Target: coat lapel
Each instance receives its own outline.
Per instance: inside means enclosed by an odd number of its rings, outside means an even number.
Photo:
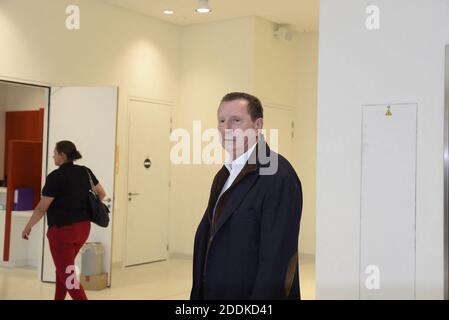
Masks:
[[[268,156],[270,155],[271,151],[262,135],[261,134],[258,144],[245,165],[242,170],[228,189],[221,197],[217,206],[215,214],[215,225],[212,226],[212,217],[214,208],[223,187],[229,176],[229,172],[224,165],[215,177],[208,205],[208,211],[209,221],[212,228],[212,232],[215,233],[225,224],[236,210],[259,176],[259,168],[267,166],[269,164],[262,164],[259,160],[259,152],[264,152]],[[264,147],[259,151],[259,146],[263,143]],[[239,190],[234,190],[237,186]]]
[[[214,208],[222,189],[230,174],[228,170],[227,170],[225,166],[223,166],[217,173],[214,179],[213,184],[211,190],[211,194],[209,198],[207,213],[209,219],[210,225],[212,222],[212,216]]]
[[[236,210],[245,197],[248,192],[251,188],[256,180],[258,176],[257,171],[257,165],[247,163],[240,173],[226,192],[233,192],[231,198],[227,199],[227,203],[224,207],[222,212],[216,212],[217,218],[215,232],[218,232],[220,229],[232,215]],[[238,186],[238,190],[233,190]]]
[[[258,172],[259,164],[257,155],[258,153],[258,145],[257,145],[247,162],[228,190],[223,195],[223,201],[227,201],[221,208],[217,208],[216,215],[215,232],[218,232],[223,225],[232,215],[243,200],[248,192],[252,187],[258,176]]]

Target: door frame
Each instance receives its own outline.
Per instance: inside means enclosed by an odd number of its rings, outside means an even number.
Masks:
[[[44,108],[43,142],[42,143],[43,147],[42,154],[42,180],[41,178],[42,187],[45,183],[46,177],[48,174],[48,152],[49,148],[48,144],[49,138],[49,126],[51,97],[52,93],[52,88],[61,87],[44,81],[39,81],[10,77],[0,74],[0,82],[2,82],[30,86],[43,88],[47,89],[47,93],[46,102]],[[40,260],[38,264],[38,277],[41,282],[46,283],[54,283],[42,280],[44,277],[43,272],[45,237],[46,239],[45,232],[47,218],[45,214],[43,222],[42,231],[43,236],[40,248],[41,251],[39,256]],[[114,217],[113,212],[115,212],[115,204],[112,204],[113,211],[111,214],[111,250],[110,259],[109,282],[108,287],[110,287],[112,283],[112,276],[114,237]],[[117,89],[117,106],[115,130],[115,144],[114,163],[117,167],[118,150],[117,148],[118,136],[119,102],[120,89],[119,86],[115,86]],[[114,202],[116,201],[116,177],[114,178],[112,189],[112,198]],[[114,171],[114,177],[117,174]]]
[[[132,102],[149,103],[168,107],[170,112],[170,120],[171,118],[170,127],[171,125],[170,132],[173,127],[173,110],[174,102],[166,100],[160,100],[156,99],[133,96],[128,96],[126,101],[127,105],[127,116],[126,131],[127,152],[128,156],[126,162],[127,160],[126,173],[126,187],[125,198],[128,199],[129,187],[129,173],[130,141],[131,110],[129,106],[131,101]],[[127,212],[124,216],[124,221],[122,233],[124,237],[122,250],[123,256],[123,267],[126,267],[127,263],[127,245],[128,227],[129,201],[125,201],[124,212]],[[168,173],[169,177],[170,185],[168,195],[168,210],[167,239],[168,246],[167,251],[168,258],[170,258],[170,235],[171,227],[170,229],[171,209],[171,195],[172,168],[170,164]],[[135,266],[136,265],[131,265],[127,267]]]
[[[108,289],[112,286],[113,270],[114,223],[115,211],[115,200],[116,175],[117,155],[118,125],[119,103],[119,87],[115,85],[106,86],[108,85],[91,85],[85,86],[79,85],[75,86],[65,85],[54,85],[50,87],[50,93],[48,99],[48,116],[44,129],[48,132],[44,139],[47,146],[46,168],[46,172],[43,176],[43,180],[48,174],[48,160],[51,156],[48,154],[49,148],[49,126],[51,103],[51,96],[60,89],[77,87],[82,88],[109,87],[116,89],[116,109],[115,122],[114,153],[113,157],[114,162],[114,166],[112,190],[112,209],[110,213],[111,220],[110,222],[111,234],[110,245],[109,268],[107,271],[108,275],[108,281],[107,285]],[[44,267],[45,245],[45,237],[46,239],[45,231],[47,227],[47,216],[45,216],[43,227],[44,232],[42,250],[42,256],[40,266],[41,283],[54,283],[54,281],[50,281],[44,280]],[[46,182],[44,180],[42,185]]]
[[[41,184],[44,185],[46,176],[48,172],[48,134],[49,136],[48,127],[50,113],[50,109],[51,85],[47,83],[32,81],[33,80],[13,79],[8,77],[0,76],[0,82],[42,88],[47,90],[46,102],[44,106],[43,105],[44,111],[43,138],[42,145],[42,171]],[[38,264],[38,276],[42,283],[43,281],[43,260],[45,240],[45,230],[46,216],[44,216],[42,231],[43,236],[42,241],[40,248],[41,252],[39,256],[40,260]],[[4,248],[1,248],[3,253]],[[3,254],[2,259],[3,261]]]
[[[444,137],[444,151],[443,155],[444,177],[444,192],[443,196],[444,200],[444,215],[443,232],[444,238],[443,247],[444,263],[443,261],[444,269],[444,299],[449,300],[449,45],[445,45],[445,60],[444,67],[445,65],[444,77],[445,81],[444,88]]]

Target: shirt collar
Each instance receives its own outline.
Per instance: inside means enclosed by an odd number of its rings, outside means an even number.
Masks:
[[[75,165],[74,164],[73,162],[66,162],[62,164],[61,163],[60,167],[63,167]]]
[[[230,173],[232,169],[239,168],[243,167],[256,147],[257,143],[256,143],[244,153],[234,160],[230,162],[225,162],[224,164]]]

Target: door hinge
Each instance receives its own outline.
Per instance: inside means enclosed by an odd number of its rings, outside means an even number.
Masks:
[[[171,180],[169,180],[168,182],[168,186],[170,189],[171,185]]]
[[[174,118],[170,117],[170,135],[172,133],[173,127],[173,119]]]
[[[169,251],[169,244],[166,245],[166,250]]]

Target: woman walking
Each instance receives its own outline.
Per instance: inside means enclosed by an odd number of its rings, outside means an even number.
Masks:
[[[72,142],[68,141],[61,141],[56,144],[53,157],[55,165],[59,167],[48,175],[42,191],[42,196],[29,221],[22,233],[22,238],[27,239],[34,225],[47,213],[48,229],[47,235],[51,252],[56,269],[56,281],[55,300],[64,300],[68,292],[73,300],[88,300],[85,293],[75,274],[75,259],[80,249],[88,239],[90,228],[90,215],[88,199],[88,193],[91,188],[89,174],[101,201],[105,198],[105,191],[95,176],[89,168],[83,166],[75,165],[74,161],[81,159],[81,155]]]

